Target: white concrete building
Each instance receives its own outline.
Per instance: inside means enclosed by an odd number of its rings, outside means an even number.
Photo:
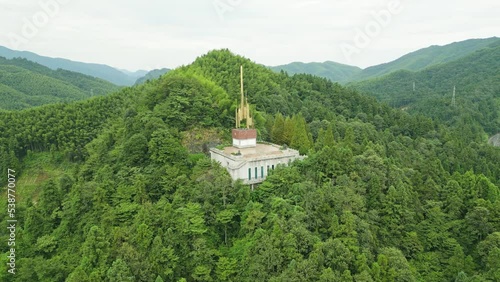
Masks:
[[[227,169],[233,180],[241,179],[246,184],[253,185],[264,181],[270,171],[275,169],[279,165],[287,165],[295,159],[302,158],[297,150],[281,148],[280,146],[273,144],[257,144],[257,134],[250,111],[250,107],[244,96],[243,81],[243,67],[241,67],[241,92],[240,105],[235,113],[236,129],[232,130],[233,145],[222,149],[210,148],[211,155],[211,159],[218,161],[221,165]]]
[[[263,182],[271,170],[275,169],[279,165],[287,165],[294,160],[302,158],[297,150],[286,148],[286,149],[274,144],[257,144],[252,137],[256,135],[256,129],[233,129],[233,146],[225,147],[223,150],[215,148],[210,149],[211,155],[211,159],[218,161],[221,165],[227,169],[233,180],[241,179],[246,184],[254,184]]]

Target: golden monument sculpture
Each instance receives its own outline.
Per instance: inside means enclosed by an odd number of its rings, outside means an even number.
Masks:
[[[239,108],[236,109],[236,128],[240,128],[242,125],[242,121],[245,121],[247,129],[254,128],[253,118],[251,117],[250,112],[250,107],[248,103],[248,99],[246,98],[244,94],[243,73],[243,66],[240,66],[241,88],[241,93],[240,104]]]

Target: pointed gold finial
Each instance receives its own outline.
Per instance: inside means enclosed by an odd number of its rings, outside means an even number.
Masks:
[[[236,128],[240,128],[241,124],[241,122],[245,120],[246,122],[246,127],[247,129],[252,128],[254,127],[253,120],[251,116],[250,115],[250,108],[246,98],[245,98],[244,94],[243,73],[243,67],[241,64],[240,69],[240,78],[241,90],[240,105],[238,109],[236,111]]]

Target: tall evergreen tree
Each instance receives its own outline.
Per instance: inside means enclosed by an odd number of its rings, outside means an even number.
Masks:
[[[309,149],[311,149],[312,145],[310,142],[309,135],[307,130],[307,126],[304,117],[300,114],[295,117],[294,118],[294,125],[293,136],[290,143],[291,147],[296,149],[299,150],[300,154],[304,155],[308,153]]]
[[[285,143],[285,131],[284,133],[285,127],[285,120],[282,114],[278,113],[275,118],[273,126],[271,132],[271,139],[273,143],[278,144],[280,145]]]
[[[289,145],[290,147],[293,138],[295,134],[294,132],[295,130],[295,122],[296,124],[295,116],[291,118],[290,117],[286,117],[284,123],[283,142],[283,143]]]
[[[328,146],[329,147],[333,147],[335,143],[334,138],[332,122],[327,127],[326,129],[321,128],[318,133],[318,137],[316,141],[316,148],[320,149],[321,148]]]

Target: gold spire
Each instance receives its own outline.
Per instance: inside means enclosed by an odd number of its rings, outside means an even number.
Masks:
[[[241,122],[245,120],[246,122],[246,127],[247,129],[252,128],[254,127],[253,120],[251,116],[250,115],[250,108],[247,99],[244,95],[243,73],[243,66],[240,66],[240,78],[241,90],[240,105],[238,109],[236,111],[236,128],[240,128],[241,124]]]

